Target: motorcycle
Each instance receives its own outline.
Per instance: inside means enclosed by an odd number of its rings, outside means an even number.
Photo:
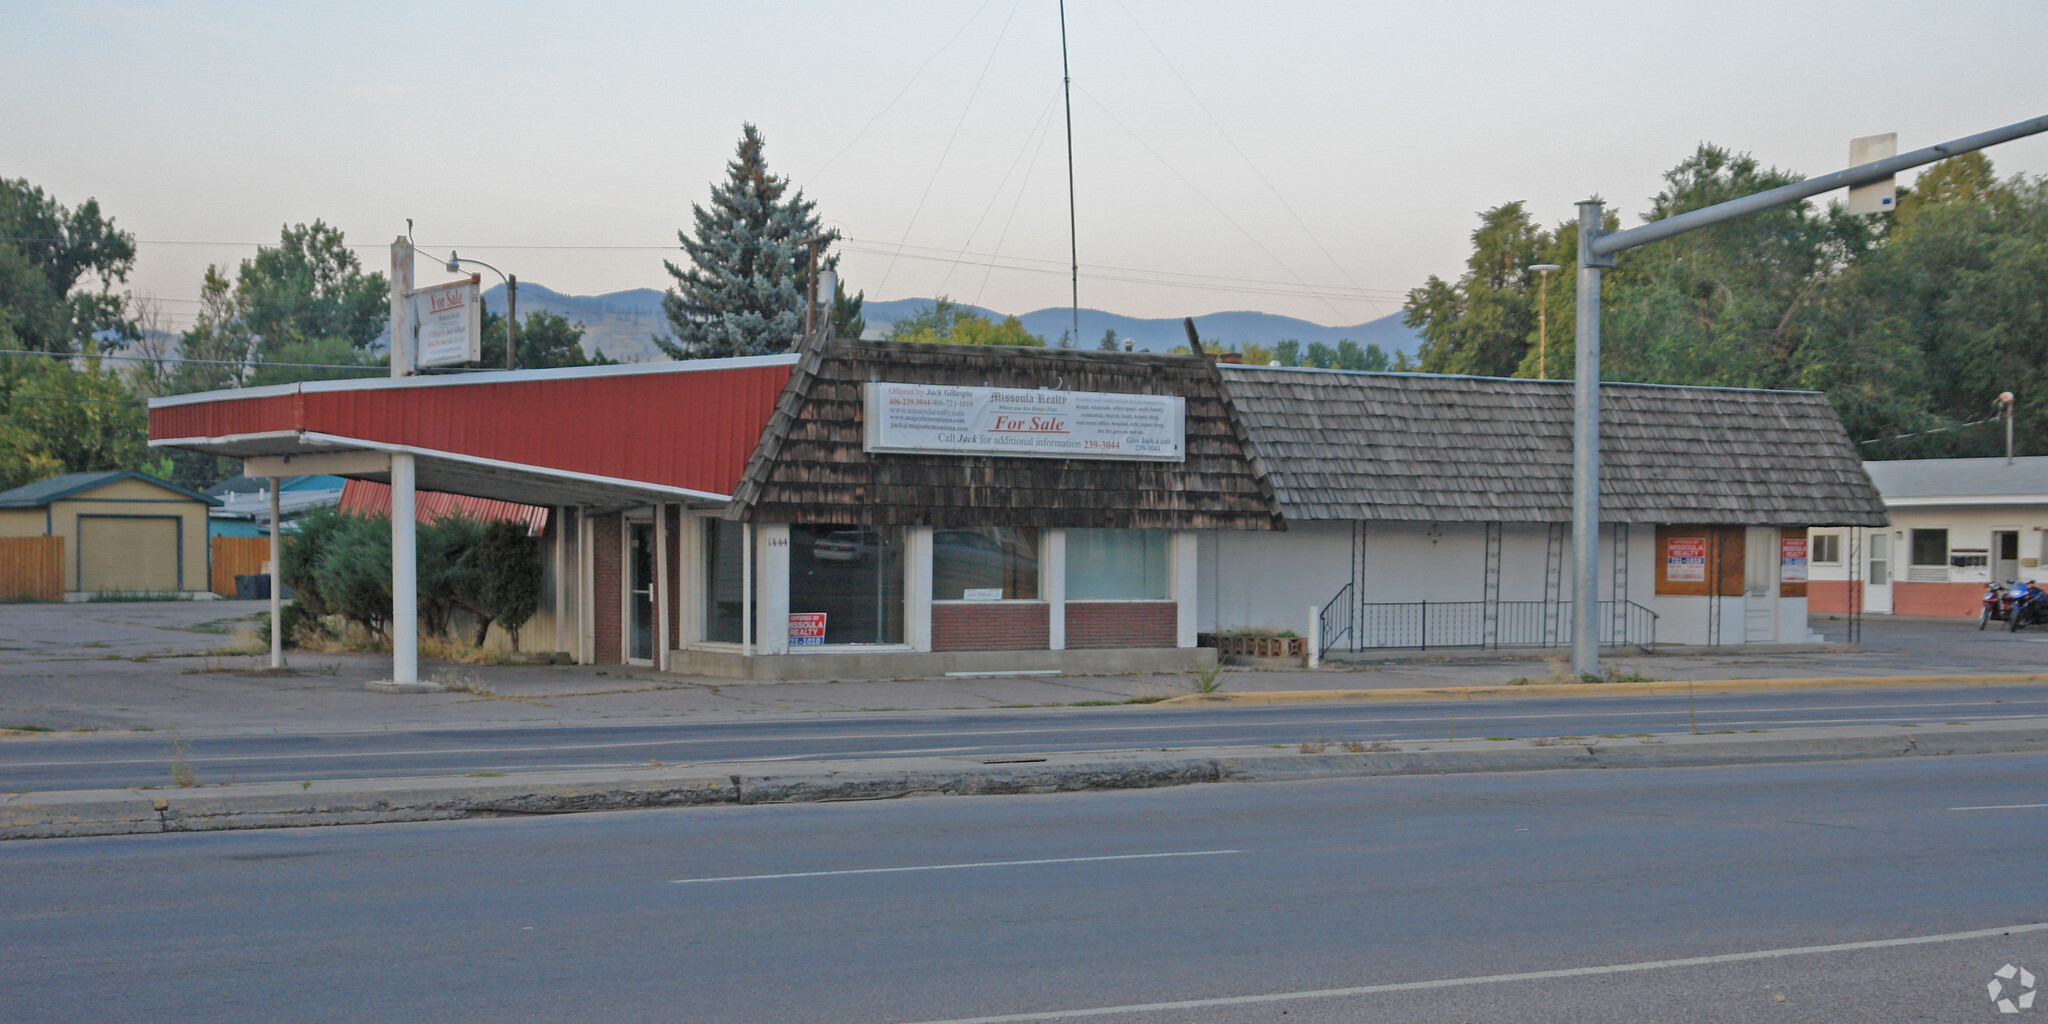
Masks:
[[[1988,583],[1981,603],[1979,629],[1984,630],[1990,621],[2008,622],[2015,603],[2014,588],[2018,586],[2018,581],[2009,580],[2004,583]]]
[[[2007,620],[2009,630],[2015,632],[2027,625],[2048,623],[2048,592],[2031,581],[2018,583],[2007,593],[2014,601]]]

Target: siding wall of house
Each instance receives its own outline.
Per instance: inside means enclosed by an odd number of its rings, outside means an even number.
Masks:
[[[1856,575],[1869,587],[1870,532],[1887,532],[1891,537],[1889,574],[1894,581],[1888,586],[1866,589],[1865,611],[1903,615],[1975,618],[1985,586],[1994,578],[1992,536],[1995,531],[2012,531],[2018,534],[2018,578],[2048,580],[2048,505],[2016,503],[1992,506],[1905,506],[1892,508],[1890,530],[1863,532],[1856,554],[1865,562]],[[1846,612],[1851,530],[1841,527],[1816,527],[1808,531],[1810,549],[1818,536],[1838,537],[1839,559],[1811,565],[1815,613]],[[1916,573],[1912,564],[1912,536],[1915,529],[1947,529],[1949,552],[1986,553],[1985,566],[1922,568]]]
[[[623,661],[622,633],[624,588],[622,516],[616,513],[590,517],[589,521],[592,539],[592,579],[593,661],[599,664],[617,664]]]

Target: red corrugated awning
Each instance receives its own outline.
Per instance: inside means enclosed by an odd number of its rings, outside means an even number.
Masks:
[[[530,537],[544,536],[549,510],[544,507],[431,491],[415,491],[415,521],[426,524],[452,514],[462,514],[483,522],[510,520],[524,524]],[[389,485],[372,481],[351,479],[346,482],[338,506],[341,511],[369,515],[390,515],[391,491]]]
[[[316,382],[169,396],[149,402],[151,444],[238,458],[292,458],[352,453],[414,456],[419,488],[538,506],[622,507],[661,502],[720,504],[731,494],[797,361],[794,354],[634,365]],[[341,476],[389,481],[381,469],[321,469]]]

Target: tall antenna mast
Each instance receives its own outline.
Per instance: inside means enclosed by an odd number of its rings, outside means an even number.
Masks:
[[[1077,348],[1081,346],[1078,325],[1078,249],[1076,224],[1071,102],[1071,77],[1068,65],[1066,31],[1064,12],[1064,0],[1060,0],[1059,8],[1062,51],[1063,93],[1065,103],[1067,154],[1070,208],[1070,246],[1072,298],[1071,302],[1072,322],[1071,344]]]

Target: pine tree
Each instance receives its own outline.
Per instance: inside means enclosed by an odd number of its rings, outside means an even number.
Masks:
[[[745,124],[735,159],[728,164],[728,181],[713,187],[710,208],[693,204],[695,236],[679,230],[678,238],[691,263],[687,270],[664,259],[664,265],[677,284],[662,299],[672,338],[654,337],[658,346],[673,358],[715,358],[786,351],[802,330],[809,272],[807,240],[820,232],[814,206],[784,178],[771,175],[764,161],[762,136],[752,123]],[[821,268],[836,267],[836,255],[822,260]]]

